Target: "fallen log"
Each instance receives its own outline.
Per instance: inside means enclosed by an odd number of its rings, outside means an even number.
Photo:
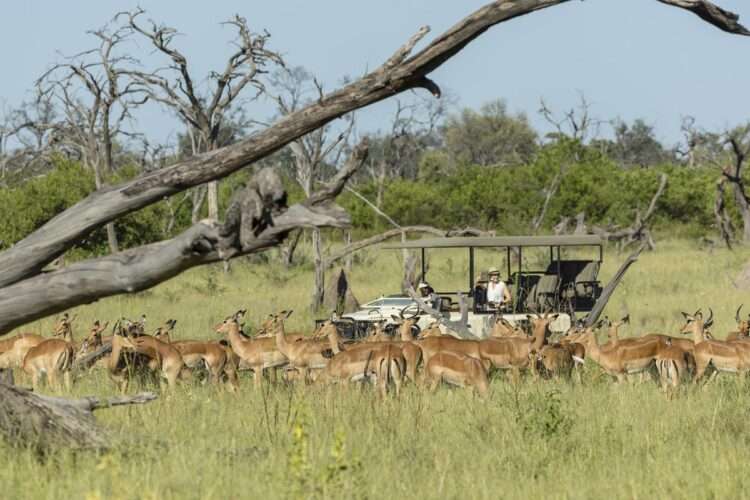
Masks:
[[[156,395],[148,392],[129,397],[117,397],[109,398],[89,397],[74,399],[38,395],[24,389],[0,383],[0,434],[10,445],[34,449],[39,455],[45,455],[54,449],[60,447],[78,450],[104,450],[110,447],[109,433],[97,425],[92,412],[98,409],[126,405],[147,403],[156,399]]]

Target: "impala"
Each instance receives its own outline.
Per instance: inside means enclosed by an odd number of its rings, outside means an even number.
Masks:
[[[747,340],[750,336],[750,321],[746,319],[741,319],[740,312],[743,306],[744,305],[740,305],[736,312],[735,317],[737,324],[737,330],[730,332],[726,338],[727,341],[740,340]]]
[[[521,338],[527,337],[526,333],[523,329],[516,325],[514,325],[500,315],[498,315],[495,319],[492,330],[489,337],[496,338],[519,337]]]
[[[254,383],[256,388],[260,387],[262,380],[263,372],[268,369],[274,370],[287,365],[289,360],[276,348],[276,341],[275,337],[253,338],[247,337],[242,334],[240,324],[247,310],[239,310],[232,316],[227,318],[221,323],[215,326],[216,333],[227,335],[232,350],[238,357],[240,361],[240,368],[246,367],[254,371]],[[291,338],[290,341],[294,342],[297,339]]]
[[[583,359],[574,357],[571,349],[564,345],[559,343],[544,345],[538,354],[538,360],[542,367],[549,376],[556,377],[564,377],[569,378],[577,362],[583,362]]]
[[[684,334],[692,334],[694,342],[694,355],[696,367],[694,380],[697,381],[701,379],[710,365],[718,372],[742,373],[750,369],[750,344],[743,341],[722,341],[707,339],[704,331],[713,323],[713,313],[709,308],[710,314],[709,319],[704,322],[700,309],[692,315],[682,312],[686,322],[680,332]]]
[[[149,367],[166,379],[169,387],[173,388],[185,365],[179,350],[170,344],[162,341],[151,335],[140,335],[129,338],[127,343],[129,348],[140,354],[147,356],[151,359]]]
[[[288,360],[290,366],[302,371],[304,379],[307,383],[310,379],[311,370],[317,370],[325,368],[332,352],[336,351],[340,343],[335,326],[330,330],[327,341],[319,339],[308,339],[304,338],[290,342],[285,333],[284,326],[284,320],[290,316],[291,312],[282,311],[274,316],[274,322],[276,347]],[[332,344],[336,345],[335,350]]]
[[[434,392],[441,381],[459,387],[472,387],[480,396],[485,397],[489,390],[489,383],[487,372],[479,359],[457,353],[449,352],[440,352],[431,357],[425,366],[425,375],[424,379],[430,390]]]
[[[66,388],[71,389],[71,377],[70,373],[75,355],[75,346],[73,341],[72,324],[76,317],[70,319],[66,312],[59,322],[54,335],[62,338],[47,339],[29,349],[24,357],[22,365],[23,371],[32,378],[32,386],[36,390],[42,377],[46,375],[49,386],[55,389],[59,389],[59,376],[63,375]]]
[[[535,317],[527,316],[532,325],[532,336],[520,337],[492,338],[479,341],[479,354],[478,359],[486,359],[497,369],[512,369],[517,378],[519,370],[529,368],[532,359],[536,360],[536,354],[540,352],[545,344],[549,329],[549,324],[558,318],[558,314],[549,315],[545,314]]]
[[[400,347],[392,343],[388,343],[376,352],[374,361],[377,375],[377,387],[381,397],[385,397],[389,386],[392,381],[395,387],[396,395],[399,396],[405,373],[405,368],[406,362],[402,351]]]
[[[655,359],[664,342],[660,336],[655,337],[637,342],[629,342],[605,349],[597,343],[594,328],[587,328],[580,336],[579,340],[585,347],[587,356],[594,360],[605,372],[617,378],[618,382],[622,382],[628,374],[647,372],[655,368]]]
[[[666,391],[670,387],[675,388],[679,386],[682,380],[686,380],[689,371],[687,357],[689,354],[682,349],[673,345],[671,337],[666,339],[666,345],[660,349],[655,359],[655,363],[662,389]]]
[[[209,374],[209,380],[217,385],[225,377],[230,386],[230,390],[235,390],[238,385],[237,372],[237,363],[233,361],[233,354],[231,349],[219,342],[191,340],[172,341],[170,334],[175,328],[176,320],[170,319],[164,325],[156,330],[153,336],[159,340],[168,344],[178,350],[186,367],[194,370],[205,366]]]
[[[5,369],[20,368],[27,353],[31,348],[45,341],[45,338],[40,335],[29,333],[23,333],[6,339],[0,340],[0,369]],[[56,322],[53,331],[52,336],[59,336],[67,327],[65,322],[70,321],[67,314]]]

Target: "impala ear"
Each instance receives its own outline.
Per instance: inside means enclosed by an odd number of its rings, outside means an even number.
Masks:
[[[630,317],[628,313],[627,315],[622,318],[621,321],[624,324],[629,324],[630,322]]]
[[[688,321],[688,322],[692,320],[692,317],[687,313],[683,311],[681,311],[681,313],[686,321]]]

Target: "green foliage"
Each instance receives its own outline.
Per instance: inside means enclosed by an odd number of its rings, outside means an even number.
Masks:
[[[445,228],[477,226],[509,234],[527,233],[544,200],[544,193],[557,173],[563,172],[562,181],[550,204],[542,227],[548,230],[564,216],[570,217],[585,211],[587,223],[600,225],[629,225],[634,219],[636,209],[645,212],[659,184],[660,174],[668,174],[668,186],[658,203],[652,222],[656,230],[665,233],[678,231],[687,236],[704,235],[712,230],[716,171],[710,168],[687,168],[671,164],[659,165],[649,169],[636,168],[624,169],[596,149],[581,146],[573,141],[564,141],[542,148],[531,164],[502,168],[471,166],[460,168],[452,175],[425,175],[423,183],[392,179],[385,191],[383,209],[402,225],[427,224]],[[382,230],[388,227],[386,222],[358,199],[346,194],[339,200],[351,213],[355,227],[369,231]],[[441,154],[436,153],[424,156],[425,172],[435,172],[434,163],[441,161]],[[375,199],[375,185],[360,186],[359,191],[371,200]]]
[[[521,164],[530,161],[537,149],[537,133],[530,125],[525,114],[510,115],[505,100],[496,100],[483,105],[478,112],[468,108],[463,109],[460,114],[448,118],[442,132],[446,149],[458,164],[476,164],[484,166]]]

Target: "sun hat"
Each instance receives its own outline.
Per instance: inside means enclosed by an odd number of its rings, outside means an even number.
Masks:
[[[499,269],[495,267],[490,267],[487,274],[489,275],[498,274],[499,276],[500,272]]]
[[[430,286],[428,284],[424,282],[420,282],[418,286],[418,289],[427,288]]]

